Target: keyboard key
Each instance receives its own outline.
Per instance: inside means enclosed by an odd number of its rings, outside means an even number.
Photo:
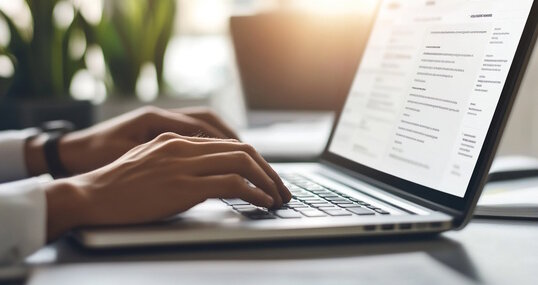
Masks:
[[[324,209],[325,208],[337,208],[337,206],[332,204],[324,204],[320,205],[315,205],[316,208]]]
[[[249,205],[251,204],[240,199],[234,198],[231,199],[222,199],[223,201],[229,205]]]
[[[330,206],[331,202],[323,200],[319,201],[316,201],[312,202],[308,201],[307,203],[311,205],[325,205],[329,204]]]
[[[342,195],[342,197],[353,202],[359,202],[359,200],[352,197],[346,195]]]
[[[352,202],[346,199],[340,198],[328,198],[326,199],[334,203],[344,203],[348,202],[346,203],[350,203]]]
[[[328,193],[319,193],[318,196],[325,198],[338,198],[340,197],[335,194],[331,192]]]
[[[313,190],[309,189],[307,190],[313,193],[318,194],[327,193],[327,190],[323,189],[315,189]]]
[[[379,208],[374,208],[376,209],[371,209],[373,210],[380,214],[385,215],[391,214],[389,212]]]
[[[311,197],[315,198],[316,196],[308,192],[304,191],[302,192],[292,192],[292,194],[294,197],[305,198]]]
[[[304,202],[309,204],[318,203],[326,203],[328,202],[322,199],[316,198],[318,199],[305,199],[303,200]]]
[[[257,220],[274,219],[276,219],[276,217],[272,215],[251,215],[246,217],[250,218],[248,219]]]
[[[315,190],[323,190],[324,188],[314,183],[307,181],[305,182],[301,182],[295,183],[299,186],[310,191]]]
[[[237,210],[239,211],[240,210],[245,211],[249,210],[253,210],[258,209],[256,206],[252,205],[233,205],[232,207]]]
[[[289,208],[295,209],[310,208],[312,208],[308,205],[304,204],[300,205],[297,205],[293,204],[295,205],[290,205]]]
[[[311,211],[315,211],[319,209],[312,207],[308,207],[310,208],[300,208],[296,210],[300,212]]]
[[[302,214],[308,217],[326,217],[327,215],[327,214],[321,211],[317,210],[311,210],[309,211],[301,211]]]
[[[345,210],[341,209],[322,209],[324,212],[332,216],[350,216],[353,215],[349,212]]]
[[[274,213],[276,215],[279,217],[284,218],[301,218],[302,216],[300,213],[290,209],[285,209],[281,210],[275,210]]]
[[[346,210],[351,212],[357,215],[375,215],[375,212],[372,211],[368,209],[360,207],[361,208],[358,207],[354,208],[347,208]]]
[[[333,203],[341,207],[345,206],[348,205],[346,206],[354,205],[352,202],[348,201],[344,202],[339,202]]]
[[[238,210],[240,213],[247,217],[251,219],[257,220],[266,219],[275,219],[275,217],[267,211],[263,210],[256,208],[258,209],[252,210]]]
[[[270,214],[270,213],[266,211],[259,208],[250,209],[248,208],[238,208],[240,209],[235,209],[239,212],[245,215],[265,215]]]
[[[357,204],[338,204],[339,207],[344,208],[354,208],[361,207]]]

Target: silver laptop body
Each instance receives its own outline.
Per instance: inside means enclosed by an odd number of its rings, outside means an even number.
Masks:
[[[179,244],[193,244],[321,238],[438,233],[464,227],[470,218],[480,194],[536,37],[538,10],[533,0],[514,0],[507,8],[506,1],[442,0],[430,1],[408,0],[387,0],[380,3],[365,51],[346,102],[337,119],[320,163],[273,164],[293,194],[293,201],[282,209],[274,211],[259,209],[235,199],[224,200],[212,199],[168,220],[150,224],[115,227],[86,228],[75,231],[74,235],[85,247],[100,248]]]

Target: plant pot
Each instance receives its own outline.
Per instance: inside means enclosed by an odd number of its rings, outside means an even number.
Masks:
[[[94,105],[89,101],[78,101],[66,99],[27,99],[21,100],[5,98],[0,100],[0,130],[13,129],[19,129],[40,126],[43,122],[55,120],[66,120],[71,122],[75,125],[76,129],[86,128],[92,125],[94,121]]]

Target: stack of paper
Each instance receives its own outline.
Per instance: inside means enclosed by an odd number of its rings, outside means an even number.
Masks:
[[[483,191],[475,211],[475,216],[515,217],[522,218],[538,218],[538,159],[533,157],[519,156],[502,156],[495,159],[490,170],[490,178]]]
[[[487,189],[482,195],[475,211],[475,215],[480,216],[512,217],[529,218],[538,218],[538,187],[529,187],[531,188],[513,189]]]

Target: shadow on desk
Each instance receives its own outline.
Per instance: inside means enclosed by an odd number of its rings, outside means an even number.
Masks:
[[[436,261],[475,282],[482,284],[482,280],[462,245],[452,239],[441,236],[415,236],[413,237],[391,237],[375,238],[316,240],[255,243],[184,246],[173,246],[146,248],[114,249],[102,250],[89,250],[82,247],[71,239],[63,239],[51,245],[56,251],[56,264],[111,262],[193,261],[226,261],[271,260],[277,261],[298,260],[316,260],[352,257],[360,257],[379,256],[410,253],[424,253]]]

